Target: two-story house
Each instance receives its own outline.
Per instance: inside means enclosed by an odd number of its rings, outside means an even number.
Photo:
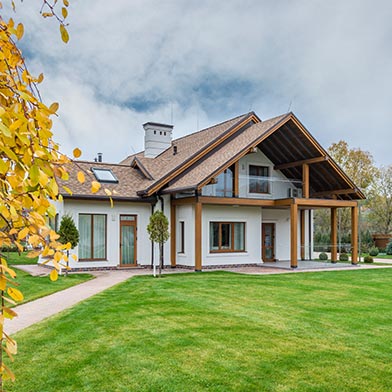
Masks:
[[[58,205],[59,215],[70,214],[78,226],[81,243],[73,250],[78,259],[70,264],[72,269],[133,267],[143,265],[151,265],[156,249],[149,240],[146,229],[150,216],[155,209],[162,209],[170,221],[170,238],[165,247],[165,261],[172,266],[185,266],[198,270],[214,266],[255,265],[268,261],[289,260],[292,268],[298,267],[298,260],[312,259],[313,209],[328,208],[331,213],[331,230],[332,260],[337,260],[337,208],[351,207],[352,227],[352,262],[357,263],[358,251],[357,240],[358,212],[357,200],[365,198],[362,193],[300,122],[292,112],[262,122],[255,112],[251,112],[172,141],[173,126],[155,123],[145,123],[145,150],[130,156],[117,165],[100,162],[74,161],[70,168],[71,180],[65,185],[73,190],[72,196],[63,190],[63,202]],[[88,175],[85,184],[76,182],[76,172],[81,169]],[[94,179],[102,184],[101,191],[92,194],[90,183]],[[111,208],[105,188],[111,192],[114,204]]]

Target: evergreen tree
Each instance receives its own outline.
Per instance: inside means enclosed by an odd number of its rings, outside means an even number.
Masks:
[[[79,242],[79,233],[77,228],[71,216],[65,214],[62,218],[60,225],[60,228],[58,232],[59,236],[60,236],[58,240],[60,243],[64,244],[71,243],[71,249],[75,248]],[[66,271],[66,276],[68,275],[69,257],[69,250],[67,250],[67,257],[66,264],[67,268]]]

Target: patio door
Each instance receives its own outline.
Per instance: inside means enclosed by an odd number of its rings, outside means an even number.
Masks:
[[[120,215],[120,266],[125,267],[136,266],[137,262],[136,253],[136,248],[137,238],[136,234],[137,230],[137,220],[135,215]]]
[[[274,262],[275,260],[275,224],[273,223],[262,223],[262,260],[265,262]]]

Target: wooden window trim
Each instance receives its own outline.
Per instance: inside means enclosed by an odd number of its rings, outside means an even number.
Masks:
[[[246,241],[245,243],[246,235],[246,222],[241,222],[229,221],[231,222],[223,221],[210,221],[210,237],[211,235],[211,223],[213,224],[217,224],[219,225],[218,234],[218,245],[219,249],[211,249],[211,244],[209,249],[210,253],[246,253]],[[237,250],[234,248],[235,244],[234,239],[235,238],[234,231],[235,224],[242,224],[243,226],[244,242],[244,249],[242,250]],[[223,224],[229,224],[231,228],[231,248],[229,249],[223,249],[221,248],[222,244],[222,229],[221,229]]]
[[[183,221],[179,221],[179,234],[180,244],[179,249],[177,253],[180,254],[185,254],[185,222]]]
[[[105,218],[105,254],[104,258],[93,258],[95,257],[87,258],[79,258],[78,261],[88,262],[103,261],[107,261],[107,214],[100,214],[84,213],[80,213],[79,216],[82,215],[89,215],[91,220],[91,239],[90,244],[92,257],[93,255],[94,246],[93,248],[94,240],[94,221],[93,217],[96,216],[104,216]]]

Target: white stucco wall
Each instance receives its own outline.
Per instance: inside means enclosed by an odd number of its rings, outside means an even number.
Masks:
[[[177,206],[176,212],[177,234],[176,242],[177,262],[178,265],[194,266],[195,235],[194,212],[192,205],[184,205],[182,206]],[[184,253],[178,253],[180,241],[180,221],[184,221]]]

